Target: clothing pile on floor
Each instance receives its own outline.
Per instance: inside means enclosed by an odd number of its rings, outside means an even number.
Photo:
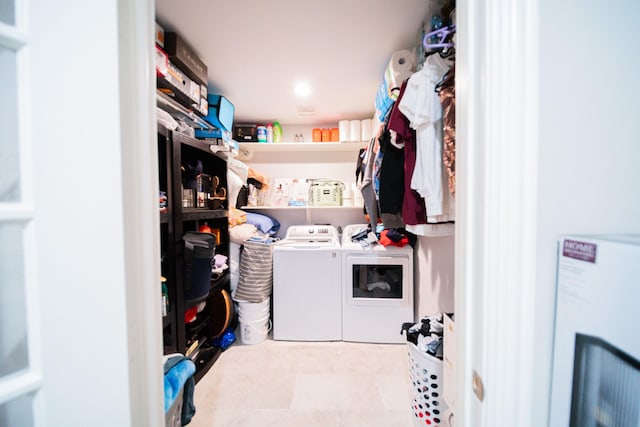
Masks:
[[[402,323],[401,333],[405,334],[408,341],[413,343],[419,350],[437,358],[443,360],[443,334],[444,326],[442,312],[432,316],[424,316],[419,323]]]

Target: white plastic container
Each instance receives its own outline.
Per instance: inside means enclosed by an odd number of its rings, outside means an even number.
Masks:
[[[268,315],[262,318],[253,320],[240,320],[240,339],[242,344],[249,345],[258,344],[266,340],[267,337],[272,325]]]
[[[258,344],[265,341],[272,326],[270,319],[270,299],[268,298],[259,303],[254,303],[243,301],[236,301],[237,306],[238,318],[240,325],[240,343],[249,345]]]
[[[412,407],[414,414],[414,425],[419,426],[445,426],[445,416],[448,416],[447,411],[448,407],[442,396],[443,382],[443,362],[440,360],[426,353],[422,352],[411,342],[407,342],[407,347],[409,359],[409,366],[413,403]]]

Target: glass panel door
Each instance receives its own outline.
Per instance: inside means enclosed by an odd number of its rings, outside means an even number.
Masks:
[[[0,155],[0,202],[14,202],[19,200],[20,195],[19,164],[20,166],[19,150],[17,104],[17,76],[16,55],[15,51],[0,46],[0,83],[3,96],[0,96],[0,142],[1,146]]]
[[[12,0],[0,0],[0,23],[11,25],[15,25],[15,2]]]
[[[20,12],[27,9],[21,0],[0,0],[0,94],[0,187],[0,426],[22,426],[29,427],[35,425],[34,397],[42,383],[39,361],[39,343],[35,340],[37,325],[34,306],[36,299],[34,278],[36,266],[31,253],[35,247],[34,236],[31,232],[34,213],[30,173],[31,158],[30,141],[24,136],[27,125],[26,89],[28,72],[26,59],[28,52],[23,16]]]
[[[22,248],[22,227],[18,224],[13,224],[9,222],[0,223],[0,377],[28,368],[27,328],[26,315],[25,287]]]

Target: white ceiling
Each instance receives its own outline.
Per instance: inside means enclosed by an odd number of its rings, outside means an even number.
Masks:
[[[223,95],[235,105],[235,123],[264,123],[277,120],[284,124],[312,124],[335,123],[340,120],[369,118],[373,116],[375,96],[392,51],[416,48],[420,42],[420,30],[425,19],[429,19],[436,6],[429,0],[237,0],[233,1],[211,0],[156,0],[156,15],[158,23],[167,31],[174,31],[184,38],[208,66],[209,92]],[[292,91],[297,80],[306,80],[311,84],[313,93],[305,99],[297,98]],[[315,106],[316,114],[312,116],[301,116],[297,112],[299,106]]]

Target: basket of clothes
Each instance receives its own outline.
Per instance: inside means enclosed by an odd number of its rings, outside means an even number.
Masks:
[[[403,324],[403,331],[407,337],[407,345],[412,395],[412,401],[414,417],[414,425],[419,426],[446,426],[447,405],[443,398],[443,368],[442,351],[443,321],[442,314],[425,317],[417,324]]]

